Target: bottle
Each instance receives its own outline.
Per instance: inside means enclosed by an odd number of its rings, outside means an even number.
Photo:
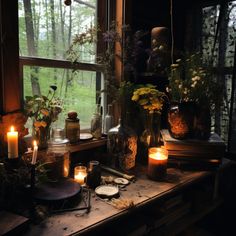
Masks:
[[[94,160],[89,162],[88,171],[86,182],[86,183],[89,187],[94,189],[98,186],[100,185],[101,179],[101,172],[100,163],[97,161]]]
[[[91,122],[91,134],[92,134],[94,138],[98,139],[101,138],[102,134],[102,120],[101,109],[100,104],[96,104],[96,108],[95,112],[92,117]]]
[[[103,132],[106,136],[107,135],[109,130],[113,127],[113,119],[112,110],[112,106],[110,103],[108,106],[108,110],[106,115],[104,119],[104,125]]]
[[[70,111],[68,114],[68,118],[66,118],[65,122],[65,126],[66,138],[69,139],[70,143],[75,143],[79,141],[80,137],[80,121],[77,117],[77,112],[73,111]]]

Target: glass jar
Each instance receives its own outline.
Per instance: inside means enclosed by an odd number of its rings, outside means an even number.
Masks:
[[[68,114],[68,118],[66,118],[65,123],[66,138],[68,139],[70,143],[75,143],[79,141],[80,137],[80,121],[77,117],[77,113],[75,112],[69,112]]]
[[[69,141],[68,139],[64,138],[64,130],[60,129],[54,129],[52,132],[52,137],[48,142],[48,148],[46,156],[46,169],[48,170],[47,174],[49,178],[49,179],[56,180],[63,178],[68,177],[70,172],[70,155],[68,147]]]
[[[80,184],[81,186],[85,185],[85,181],[87,176],[87,167],[82,165],[77,165],[74,169],[74,180]]]
[[[97,161],[94,160],[89,162],[87,178],[86,183],[89,187],[94,189],[95,188],[100,185],[101,179],[101,172],[100,163]]]

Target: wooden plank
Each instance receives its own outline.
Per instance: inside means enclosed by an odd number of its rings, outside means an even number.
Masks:
[[[26,224],[29,220],[29,219],[23,216],[17,215],[13,213],[5,211],[0,211],[0,234],[2,235],[10,233],[16,232],[16,230],[20,230],[20,226],[21,227]]]

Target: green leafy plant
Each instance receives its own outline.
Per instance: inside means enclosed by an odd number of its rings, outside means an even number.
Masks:
[[[27,116],[32,118],[33,120],[33,125],[36,130],[40,128],[41,127],[45,128],[50,126],[52,122],[54,122],[58,119],[58,115],[61,113],[62,109],[62,102],[59,98],[55,98],[55,94],[57,87],[52,85],[46,97],[42,95],[40,96],[37,95],[33,96],[26,96],[25,99],[25,104],[24,106],[25,112]]]

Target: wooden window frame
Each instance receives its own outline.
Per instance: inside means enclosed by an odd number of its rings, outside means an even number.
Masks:
[[[0,1],[0,37],[1,41],[0,48],[0,96],[0,115],[18,111],[23,109],[23,65],[32,65],[48,67],[52,67],[74,69],[76,68],[86,70],[97,71],[101,72],[102,70],[101,66],[95,64],[79,63],[72,65],[71,62],[63,60],[53,60],[44,58],[28,57],[19,57],[19,41],[18,37],[19,33],[18,23],[18,0],[12,0],[10,1]],[[107,15],[108,17],[108,12],[113,12],[107,8],[114,6],[110,4],[110,0],[99,0],[97,11],[98,24],[105,29],[108,24]],[[98,52],[104,49],[104,45],[98,43],[97,48]]]

